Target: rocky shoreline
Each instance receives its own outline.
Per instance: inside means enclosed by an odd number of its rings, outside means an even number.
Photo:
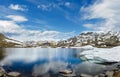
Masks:
[[[80,74],[80,77],[120,77],[120,63],[115,63],[117,64],[114,64],[110,66],[106,67],[108,68],[101,73],[96,75],[82,74],[84,73]],[[94,69],[93,68],[93,70],[94,70]]]
[[[106,70],[105,70],[101,73],[94,75],[87,74],[85,73],[80,73],[82,74],[72,76],[71,74],[71,76],[66,74],[69,74],[67,73],[66,72],[64,76],[61,76],[64,77],[65,76],[66,77],[70,77],[68,76],[73,77],[120,77],[120,63],[116,63],[116,64],[109,66],[108,66]],[[16,72],[12,72],[14,71],[10,72],[7,73],[4,68],[0,67],[0,77],[22,77],[21,74],[22,73]],[[40,77],[42,77],[41,75]],[[94,70],[94,69],[93,68],[93,70]],[[91,69],[91,71],[92,71],[92,70]],[[34,76],[33,75],[33,77],[34,77]],[[37,75],[37,77],[38,77],[38,76]],[[49,77],[50,77],[50,76],[49,75]],[[58,77],[59,77],[59,76],[58,75]]]
[[[47,76],[50,77],[120,77],[120,63],[117,63],[115,64],[114,65],[110,67],[108,65],[108,69],[103,71],[103,72],[95,75],[87,74],[88,73],[83,73],[77,74],[71,70],[66,70],[68,69],[62,70],[62,73],[60,70],[59,74],[61,75],[55,76]],[[45,76],[41,76],[39,77],[44,77]],[[91,70],[92,71],[95,69]],[[40,76],[36,76],[38,77]]]

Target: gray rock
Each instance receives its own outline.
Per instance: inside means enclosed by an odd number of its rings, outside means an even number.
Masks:
[[[0,68],[0,77],[4,76],[6,73],[6,72],[1,66]]]
[[[99,77],[99,75],[95,75],[94,77]]]
[[[80,77],[93,77],[93,76],[85,74],[81,74]]]
[[[105,74],[101,74],[103,73],[99,74],[99,76],[97,77],[105,77]]]
[[[13,77],[20,77],[21,74],[18,72],[10,72],[9,71],[8,76]]]
[[[114,72],[112,71],[107,71],[106,74],[107,77],[113,77]]]

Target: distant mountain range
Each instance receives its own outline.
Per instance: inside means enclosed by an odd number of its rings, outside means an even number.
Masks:
[[[120,32],[103,32],[105,33],[101,32],[97,33],[99,32],[83,32],[85,33],[81,33],[80,35],[72,37],[68,39],[56,42],[54,41],[36,41],[38,42],[34,41],[30,41],[22,42],[12,39],[9,38],[0,33],[0,47],[78,47],[87,45],[91,45],[97,47],[103,47],[101,48],[106,47],[104,48],[109,47],[119,46],[120,44]]]

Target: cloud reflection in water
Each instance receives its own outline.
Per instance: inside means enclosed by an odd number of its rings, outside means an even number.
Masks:
[[[17,62],[22,61],[25,65],[20,69],[25,70],[24,66],[28,68],[30,68],[30,73],[31,71],[34,76],[34,74],[41,75],[46,75],[47,72],[48,77],[49,77],[48,72],[51,71],[55,74],[59,72],[60,70],[65,69],[72,69],[74,72],[79,73],[92,73],[90,74],[94,73],[98,73],[102,71],[102,70],[106,67],[95,64],[91,63],[82,63],[82,65],[80,59],[75,57],[74,55],[78,54],[79,52],[80,54],[80,50],[72,49],[56,48],[57,49],[53,48],[6,48],[5,51],[5,57],[1,62],[1,64],[5,65],[9,65],[13,66],[15,65],[14,62]],[[29,67],[29,64],[31,64],[34,63],[33,65]],[[38,61],[42,61],[40,62],[42,63],[37,63]],[[17,66],[21,66],[19,65],[21,64],[17,65]],[[92,69],[96,69],[95,71]],[[45,62],[41,62],[43,61],[45,61]],[[70,65],[71,67],[68,66]]]

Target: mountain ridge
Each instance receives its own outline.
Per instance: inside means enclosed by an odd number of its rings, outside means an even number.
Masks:
[[[110,32],[86,32],[82,33],[77,36],[72,37],[68,39],[59,41],[55,42],[57,41],[31,41],[21,42],[7,37],[1,33],[0,34],[0,41],[1,39],[0,43],[0,47],[78,47],[87,45],[91,45],[95,47],[105,48],[119,46],[120,44],[120,32],[114,32],[108,31]]]

